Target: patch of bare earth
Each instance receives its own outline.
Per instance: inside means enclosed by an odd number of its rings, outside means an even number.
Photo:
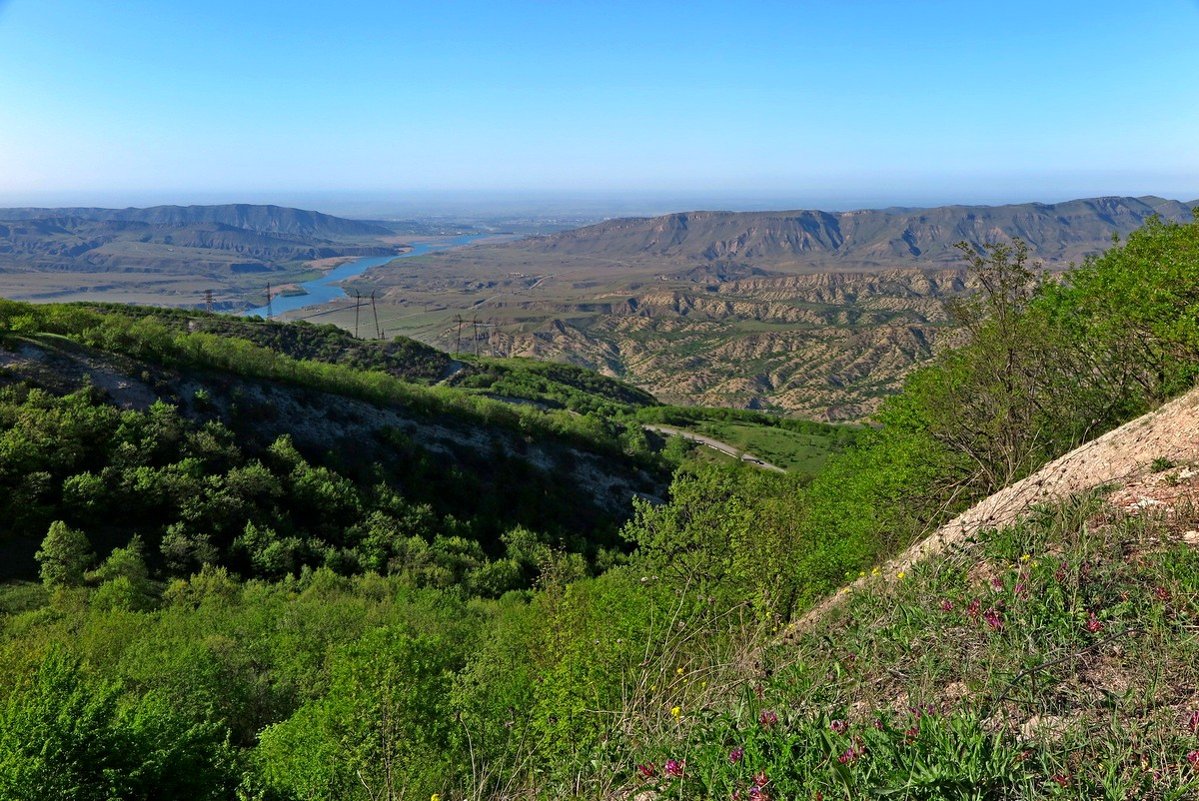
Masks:
[[[961,544],[985,530],[1010,525],[1033,506],[1063,499],[1100,486],[1117,484],[1110,503],[1129,512],[1142,513],[1147,509],[1165,510],[1190,501],[1193,484],[1199,473],[1193,466],[1199,461],[1199,389],[1194,390],[1056,459],[1032,475],[988,497],[882,566],[884,576],[891,578],[915,564]],[[838,607],[850,593],[842,591],[813,608],[791,625],[783,638],[809,629]],[[1199,531],[1178,532],[1185,542],[1199,545]],[[1182,467],[1153,473],[1154,463],[1169,462]],[[864,587],[867,577],[848,585],[853,589]]]

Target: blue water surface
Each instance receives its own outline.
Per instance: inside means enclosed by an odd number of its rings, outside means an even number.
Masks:
[[[380,266],[397,259],[416,257],[434,251],[468,244],[486,235],[464,235],[447,239],[410,243],[413,249],[405,254],[359,258],[341,265],[319,278],[299,284],[308,294],[287,296],[277,295],[272,300],[272,314],[277,315],[331,302],[347,296],[340,283],[361,274],[372,267]],[[267,306],[261,306],[245,312],[246,316],[267,317]]]

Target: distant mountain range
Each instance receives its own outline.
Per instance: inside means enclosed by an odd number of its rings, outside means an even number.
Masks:
[[[1049,263],[1077,260],[1110,246],[1112,234],[1126,235],[1155,214],[1167,220],[1188,221],[1199,200],[1188,203],[1148,196],[1091,198],[1052,204],[1031,203],[1000,206],[947,206],[924,209],[897,208],[840,212],[809,210],[770,212],[693,211],[648,218],[617,219],[566,232],[523,240],[503,247],[540,253],[635,262],[722,262],[762,266],[806,266],[823,270],[867,269],[962,262],[954,244],[964,240],[978,245],[1019,237],[1029,244],[1032,255]]]
[[[228,204],[201,206],[163,206],[117,209],[75,207],[61,208],[16,208],[0,209],[0,221],[40,220],[65,218],[89,221],[109,221],[143,223],[154,226],[183,227],[201,224],[216,224],[258,233],[278,234],[309,238],[328,238],[389,236],[393,231],[380,225],[336,217],[313,211],[269,205]]]
[[[213,206],[161,206],[143,209],[61,208],[0,208],[0,296],[22,299],[103,300],[170,305],[194,305],[211,291],[217,308],[233,310],[264,298],[267,283],[286,286],[312,275],[313,266],[331,267],[335,258],[394,255],[404,250],[393,231],[380,225],[335,217],[318,212],[274,206],[240,204]]]

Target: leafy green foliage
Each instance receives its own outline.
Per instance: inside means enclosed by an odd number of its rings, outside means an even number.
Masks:
[[[53,798],[69,801],[109,801],[113,799],[227,799],[238,779],[234,756],[225,743],[220,725],[182,719],[161,696],[147,695],[131,706],[122,705],[118,685],[88,679],[77,662],[57,652],[40,665],[30,683],[9,696],[0,713],[0,796],[15,801],[30,801]]]
[[[82,532],[71,528],[59,520],[52,523],[40,549],[35,556],[40,565],[40,575],[44,584],[49,588],[80,586],[83,582],[86,568],[94,556],[91,551],[90,543]]]

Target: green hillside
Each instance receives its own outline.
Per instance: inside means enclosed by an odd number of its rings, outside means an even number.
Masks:
[[[6,564],[26,546],[32,571],[0,591],[0,799],[481,799],[486,798],[993,799],[1192,798],[1199,790],[1199,701],[1195,681],[1199,585],[1196,466],[1153,452],[1140,472],[1110,477],[1095,463],[1096,492],[1036,509],[899,571],[873,569],[969,507],[1065,453],[1194,388],[1199,374],[1199,225],[1151,221],[1118,246],[1050,283],[1038,281],[1018,243],[968,258],[984,290],[952,308],[962,342],[910,376],[869,427],[852,431],[661,406],[631,388],[581,371],[499,359],[450,362],[406,342],[364,346],[325,329],[82,307],[0,303],[0,479]],[[829,440],[816,474],[670,461],[675,445],[658,453],[640,425],[654,419],[704,427],[764,445],[763,428]],[[668,490],[652,486],[677,464]]]

